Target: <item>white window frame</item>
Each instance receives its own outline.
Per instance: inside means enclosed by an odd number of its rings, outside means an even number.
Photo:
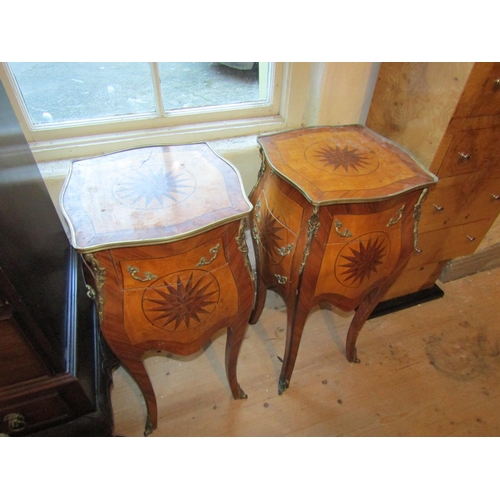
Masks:
[[[272,95],[268,103],[251,106],[235,105],[225,106],[214,112],[206,112],[201,108],[164,113],[164,116],[144,118],[144,116],[120,118],[109,120],[96,120],[82,124],[57,124],[57,126],[32,126],[22,98],[19,94],[14,78],[6,63],[0,63],[0,77],[13,106],[27,139],[37,160],[42,161],[101,154],[115,150],[154,144],[173,144],[216,140],[274,131],[289,127],[300,126],[306,102],[308,78],[303,78],[303,71],[297,71],[300,66],[308,63],[273,63],[273,86],[269,90]],[[153,77],[159,85],[157,66],[153,65]]]

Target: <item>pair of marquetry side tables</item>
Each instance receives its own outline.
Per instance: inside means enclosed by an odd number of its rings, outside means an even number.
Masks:
[[[143,147],[73,162],[61,194],[61,208],[69,226],[72,245],[81,253],[87,275],[89,296],[95,300],[103,335],[107,343],[138,384],[144,396],[148,413],[145,436],[156,428],[158,415],[154,390],[142,360],[148,350],[163,350],[185,356],[200,350],[219,329],[227,328],[225,372],[234,399],[247,398],[237,381],[237,358],[248,323],[256,324],[263,310],[268,287],[282,295],[287,307],[286,346],[278,388],[280,395],[289,385],[307,315],[315,305],[327,302],[346,311],[356,310],[346,340],[346,359],[357,362],[356,340],[362,326],[406,264],[417,245],[417,228],[421,205],[428,187],[438,180],[396,145],[361,125],[333,127],[313,127],[258,137],[262,158],[258,179],[249,199],[245,196],[239,172],[206,144]],[[257,272],[252,270],[245,230],[252,234]]]

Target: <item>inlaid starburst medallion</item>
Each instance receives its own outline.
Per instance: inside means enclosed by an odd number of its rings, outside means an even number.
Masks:
[[[328,171],[333,174],[340,175],[350,175],[354,176],[366,174],[373,172],[378,166],[378,160],[371,151],[349,145],[330,143],[316,143],[309,147],[305,153],[306,159],[313,165],[317,167]]]
[[[355,287],[364,285],[375,279],[383,267],[390,252],[390,241],[386,233],[378,232],[357,239],[345,246],[340,253],[337,259],[335,269],[335,273],[338,280],[345,285]]]
[[[117,180],[113,186],[113,195],[119,203],[132,208],[153,210],[167,207],[185,200],[194,192],[196,185],[195,179],[186,169],[162,164],[156,165],[146,165],[124,172]]]
[[[174,273],[159,279],[153,283],[144,291],[142,303],[144,314],[152,324],[160,328],[168,330],[184,330],[204,322],[216,308],[219,300],[220,290],[218,282],[210,272],[195,270],[188,270],[180,273]]]

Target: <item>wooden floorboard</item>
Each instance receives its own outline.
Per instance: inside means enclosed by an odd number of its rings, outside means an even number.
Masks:
[[[344,342],[351,315],[331,308],[314,310],[308,318],[290,387],[282,396],[277,394],[277,383],[285,341],[286,314],[283,301],[275,294],[269,291],[264,311],[258,324],[249,327],[241,350],[238,367],[238,380],[249,398],[245,400],[232,400],[224,370],[225,333],[221,331],[205,350],[187,358],[164,354],[151,356],[145,362],[157,395],[159,410],[159,426],[149,437],[191,436],[500,436],[500,267],[447,283],[439,283],[445,294],[443,298],[371,320],[364,326],[358,340],[359,364],[349,364],[344,356]],[[142,437],[146,414],[145,405],[138,387],[124,369],[114,371],[112,395],[116,435]]]

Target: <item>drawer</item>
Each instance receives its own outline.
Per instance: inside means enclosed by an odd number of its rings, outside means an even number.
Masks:
[[[472,116],[478,116],[495,115],[500,114],[500,63],[494,63],[493,67],[488,76],[483,87],[483,89],[475,104],[472,114]]]
[[[500,159],[500,127],[493,127],[483,129],[465,130],[454,134],[452,141],[437,173],[439,179],[451,176],[476,173],[485,169],[492,170],[497,170]]]
[[[301,206],[286,196],[278,187],[276,183],[270,182],[267,191],[262,191],[255,205],[253,227],[254,237],[258,242],[258,246],[263,269],[268,269],[270,274],[268,278],[272,284],[288,290],[292,272],[292,265],[299,236],[303,210]]]
[[[236,283],[228,265],[211,269],[202,268],[196,269],[180,269],[170,268],[168,272],[147,284],[144,288],[132,288],[124,291],[123,303],[124,325],[130,344],[135,345],[148,341],[162,341],[185,345],[193,344],[222,321],[235,317],[239,309],[239,293],[238,286],[252,286],[250,275],[248,275],[248,283]]]
[[[401,233],[399,228],[383,231],[378,231],[374,230],[361,235],[356,238],[351,238],[343,244],[337,243],[326,245],[316,285],[315,296],[330,293],[334,290],[336,294],[340,294],[347,298],[354,299],[370,288],[375,282],[390,275],[398,262],[401,249]]]
[[[20,403],[4,408],[0,409],[0,432],[15,436],[16,435],[25,432],[30,432],[35,430],[43,425],[53,425],[70,417],[72,413],[70,408],[57,392],[52,392],[28,401]]]
[[[333,220],[332,220],[327,243],[330,244],[344,244],[370,233],[377,231],[386,232],[390,230],[401,226],[400,222],[405,210],[410,210],[402,204],[384,211],[375,213],[359,214],[355,215],[351,214],[336,214],[334,205],[328,208]]]
[[[0,391],[0,432],[12,435],[20,435],[38,430],[44,427],[51,426],[88,413],[94,411],[95,407],[76,379],[68,373],[50,377],[43,377],[26,383],[22,383],[10,387],[4,391]]]
[[[406,267],[404,270],[382,299],[384,301],[392,299],[416,292],[420,290],[431,288],[439,277],[445,264],[440,262],[434,262],[430,264],[413,268]]]
[[[180,270],[189,269],[198,270],[196,269],[212,270],[225,265],[226,261],[225,251],[222,238],[219,238],[200,245],[190,251],[169,256],[157,256],[160,246],[151,247],[151,253],[156,256],[151,258],[129,259],[124,259],[119,261],[119,265],[123,276],[123,289],[146,288],[163,276],[170,274],[173,269]]]
[[[500,212],[500,178],[488,180],[475,188],[469,195],[466,203],[456,217],[455,222],[459,224],[489,218],[495,219]]]
[[[438,184],[431,187],[427,196],[422,204],[421,217],[419,224],[419,229],[421,232],[432,231],[442,229],[452,225],[477,181],[477,175],[469,175],[457,176],[444,178],[439,180]]]
[[[272,263],[277,264],[282,263],[285,259],[291,261],[297,242],[300,225],[294,224],[284,215],[282,208],[283,204],[274,203],[270,206],[266,193],[262,192],[258,200],[255,208],[254,221],[257,233],[259,245]]]
[[[486,234],[494,219],[485,219],[479,221],[453,226],[446,229],[419,233],[418,248],[422,251],[419,253],[414,252],[406,268],[413,268],[426,265],[432,262],[436,262],[448,260],[462,256],[469,255],[475,251]]]

